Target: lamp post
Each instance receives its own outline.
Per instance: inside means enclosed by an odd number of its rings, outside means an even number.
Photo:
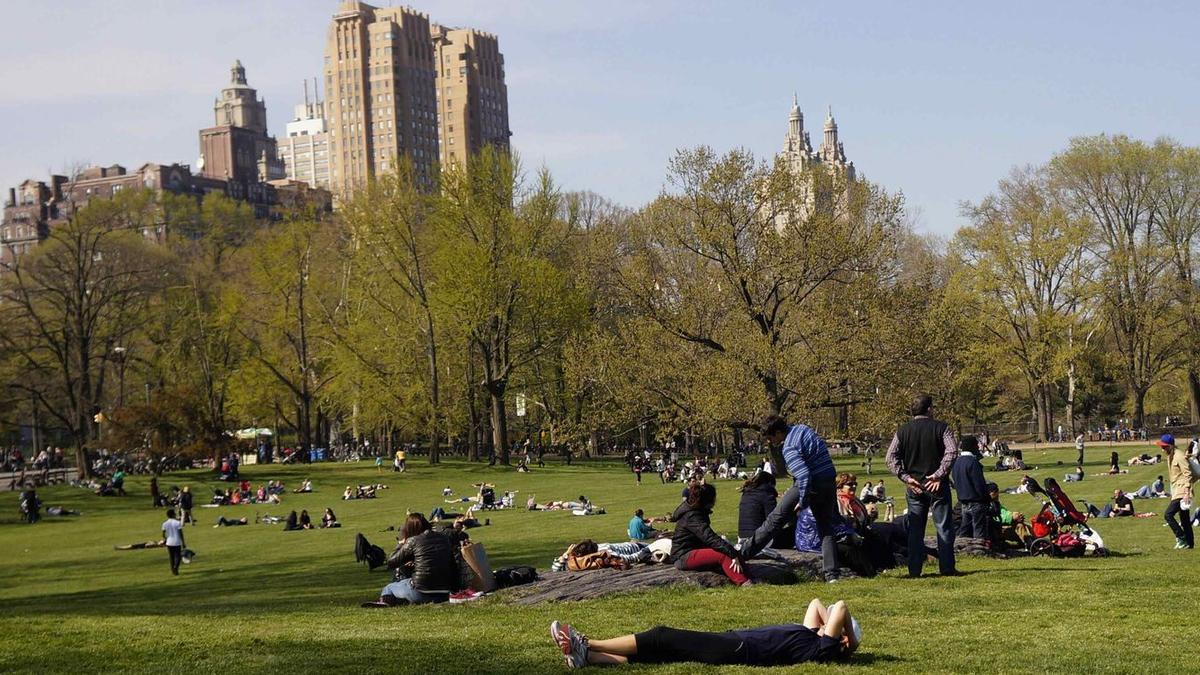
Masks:
[[[115,346],[113,350],[114,357],[118,364],[118,378],[119,382],[118,397],[118,408],[124,408],[124,388],[125,368],[127,353],[127,349],[122,346]]]

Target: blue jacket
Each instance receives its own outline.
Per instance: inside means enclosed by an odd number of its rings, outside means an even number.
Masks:
[[[987,502],[989,498],[983,468],[979,461],[972,453],[963,452],[954,460],[951,470],[951,480],[957,491],[959,502]]]

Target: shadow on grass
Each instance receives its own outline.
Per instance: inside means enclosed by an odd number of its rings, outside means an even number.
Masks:
[[[892,655],[874,652],[862,652],[854,655],[848,663],[852,665],[861,666],[882,665],[882,664],[902,662],[905,660]]]

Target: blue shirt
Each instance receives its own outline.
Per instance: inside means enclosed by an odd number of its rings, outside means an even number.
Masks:
[[[810,662],[827,662],[845,656],[845,648],[839,639],[818,635],[816,631],[799,624],[787,624],[732,631],[732,635],[742,640],[746,650],[745,661],[747,665],[769,666],[788,665]]]
[[[631,540],[637,540],[650,538],[654,531],[642,518],[635,515],[631,520],[628,527],[628,535]]]
[[[807,492],[807,486],[811,478],[836,478],[836,471],[824,440],[811,428],[801,423],[792,426],[783,443],[782,455],[789,474],[793,477],[795,487],[799,488],[801,504]]]

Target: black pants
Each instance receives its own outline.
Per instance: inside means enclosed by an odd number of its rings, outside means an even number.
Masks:
[[[987,511],[987,505],[982,502],[961,502],[961,520],[957,533],[957,537],[985,539],[989,539],[989,529],[990,517]]]
[[[1194,548],[1194,536],[1188,510],[1181,508],[1181,499],[1172,499],[1164,513],[1164,517],[1168,525],[1177,538],[1182,540],[1187,544],[1188,548]]]
[[[747,664],[747,654],[743,641],[730,633],[715,633],[684,630],[663,626],[658,626],[647,631],[635,634],[637,654],[630,657],[630,662],[662,663],[685,662],[725,665]]]
[[[811,510],[821,541],[823,568],[827,578],[836,576],[838,567],[836,542],[834,538],[833,522],[837,509],[835,485],[833,478],[810,478],[802,505],[798,488],[794,485],[786,491],[766,520],[756,531],[748,547],[743,553],[746,558],[751,558],[763,549],[773,540],[776,533],[786,527],[787,523],[793,521],[797,510],[806,506]]]
[[[178,575],[182,557],[182,546],[167,546],[172,574]]]

